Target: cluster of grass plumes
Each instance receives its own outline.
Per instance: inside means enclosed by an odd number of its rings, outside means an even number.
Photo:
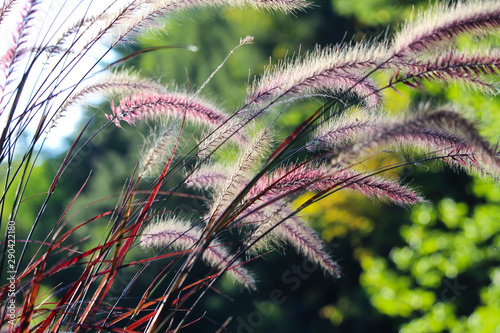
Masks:
[[[183,328],[201,298],[224,273],[249,290],[259,287],[243,259],[252,260],[271,248],[288,243],[309,260],[319,264],[328,277],[340,277],[340,269],[317,234],[300,217],[301,210],[336,191],[349,190],[370,198],[405,206],[423,202],[423,197],[396,179],[384,177],[384,172],[408,164],[436,160],[496,179],[500,170],[499,149],[482,138],[474,124],[453,107],[423,108],[410,115],[389,115],[384,112],[384,91],[402,84],[424,90],[428,81],[440,84],[456,83],[495,93],[500,57],[497,49],[465,51],[455,49],[456,39],[465,34],[481,37],[500,28],[500,3],[496,1],[471,1],[449,6],[440,4],[420,14],[391,39],[382,43],[348,45],[320,48],[270,68],[249,87],[246,102],[237,110],[227,111],[202,97],[204,84],[195,91],[170,88],[128,72],[110,72],[95,82],[86,83],[106,71],[96,68],[102,58],[120,42],[130,42],[139,31],[155,25],[161,17],[191,8],[219,6],[247,6],[288,12],[305,8],[308,4],[300,0],[254,1],[163,1],[145,0],[113,1],[103,10],[80,17],[68,16],[75,22],[66,28],[50,27],[42,38],[30,38],[37,13],[52,14],[44,2],[9,0],[0,9],[0,29],[11,16],[18,23],[0,59],[0,111],[5,125],[0,136],[1,160],[7,164],[0,220],[15,221],[29,183],[29,176],[46,137],[69,107],[98,94],[112,99],[107,126],[148,122],[152,128],[130,181],[126,181],[115,208],[76,225],[67,225],[66,213],[52,226],[46,240],[31,239],[61,178],[77,151],[80,133],[53,179],[25,243],[43,241],[37,256],[24,266],[18,266],[14,281],[2,287],[2,325],[16,332],[76,331],[96,330],[130,332],[139,331],[154,332],[177,331]],[[310,112],[309,118],[283,139],[272,133],[277,118],[296,100],[318,98],[324,105]],[[103,219],[109,220],[109,232],[90,251],[78,252],[66,241],[77,229]],[[39,303],[41,281],[77,265],[82,268],[77,280],[56,290],[57,302],[49,307]],[[135,282],[155,264],[166,266],[132,307],[120,308]],[[194,216],[168,206],[173,195],[204,200],[206,210]],[[369,170],[363,162],[388,151],[409,156],[406,161]],[[139,268],[118,299],[107,299],[120,271],[133,266]],[[137,243],[144,249],[158,249],[152,256],[131,262],[128,255]],[[95,48],[101,52],[75,81],[71,74]],[[17,141],[32,122],[37,124],[28,145],[22,147]],[[298,208],[291,203],[307,191],[314,195]],[[9,213],[4,202],[9,192],[16,192],[14,206]],[[7,238],[3,244],[1,270],[6,271],[8,255]],[[12,298],[10,285],[14,285],[17,302],[10,321],[9,303]],[[193,277],[194,267],[210,267],[205,276]],[[52,259],[61,249],[68,255],[56,263]],[[391,79],[382,83],[375,75],[386,72]],[[21,264],[26,245],[15,259]],[[148,191],[138,191],[140,183],[149,185]],[[291,152],[302,152],[298,161]],[[252,38],[245,38],[240,45],[248,44]],[[73,203],[81,192],[76,188]],[[183,181],[171,185],[180,175]],[[163,289],[161,297],[152,291]],[[41,72],[34,70],[44,62]]]

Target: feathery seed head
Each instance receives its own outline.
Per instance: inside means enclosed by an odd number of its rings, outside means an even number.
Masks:
[[[367,154],[374,149],[384,146],[393,146],[414,147],[441,156],[446,162],[464,167],[468,170],[476,170],[482,172],[492,172],[498,175],[500,162],[497,152],[481,137],[473,124],[454,111],[443,110],[431,111],[425,110],[416,116],[403,121],[388,122],[369,132],[357,143],[344,149],[331,163],[345,165],[352,163],[356,159]]]
[[[248,137],[247,128],[244,126],[245,122],[237,116],[232,116],[226,121],[214,130],[206,131],[202,137],[203,138],[198,145],[198,157],[202,159],[209,156],[217,150],[225,146],[226,143],[230,142],[235,143],[241,148],[245,147],[248,143]]]
[[[423,198],[414,191],[394,180],[378,176],[372,176],[368,174],[356,173],[352,171],[343,169],[337,170],[328,170],[325,166],[303,165],[298,167],[292,166],[278,167],[272,174],[266,175],[258,181],[256,185],[249,191],[249,197],[255,197],[264,193],[261,199],[267,199],[288,193],[293,193],[299,191],[316,191],[320,192],[343,189],[350,190],[373,199],[384,200],[388,200],[400,205],[407,205],[422,202]]]
[[[337,278],[340,277],[340,268],[330,257],[323,242],[312,228],[308,227],[297,216],[291,216],[291,212],[281,203],[272,206],[268,212],[257,212],[249,217],[260,220],[256,228],[247,241],[247,244],[255,244],[249,249],[256,253],[268,248],[273,245],[280,245],[281,242],[286,242],[296,249],[297,252],[302,255],[313,263],[319,264],[326,274]]]
[[[288,242],[291,246],[295,247],[296,251],[301,254],[313,263],[318,263],[325,273],[332,277],[339,278],[340,276],[340,268],[338,264],[332,260],[328,252],[324,243],[313,229],[304,225],[303,221],[296,217],[292,217],[277,226],[273,232],[276,236]]]
[[[139,75],[130,71],[113,72],[106,77],[91,85],[87,86],[72,94],[59,109],[53,119],[53,125],[60,116],[72,106],[79,103],[81,104],[88,101],[92,101],[91,96],[98,95],[112,97],[117,95],[133,93],[137,94],[140,93],[144,94],[153,93],[161,94],[166,92],[166,88],[161,84],[152,80],[140,78]],[[114,122],[118,125],[119,122],[116,118]],[[108,116],[107,115],[108,119],[113,119]]]
[[[392,49],[392,54],[397,57],[411,58],[420,53],[420,52],[429,51],[443,43],[449,44],[455,40],[455,37],[464,32],[479,33],[483,33],[489,29],[498,29],[500,26],[500,2],[493,0],[472,0],[468,1],[460,1],[454,2],[451,6],[444,3],[440,3],[423,12],[419,12],[416,18],[411,22],[407,23],[399,33],[395,37]]]
[[[355,110],[349,109],[343,115],[336,117],[317,128],[311,140],[306,144],[306,148],[311,151],[322,149],[336,150],[346,146],[357,140],[362,134],[375,128],[380,121],[384,116],[378,116],[376,117],[359,109]]]
[[[213,165],[204,165],[200,167],[190,176],[185,180],[185,185],[192,188],[205,189],[221,189],[224,185],[227,178],[228,172],[227,167],[219,164]]]
[[[177,92],[172,92],[163,94],[156,93],[142,94],[137,94],[130,97],[126,97],[121,100],[119,106],[112,105],[113,116],[106,115],[108,119],[112,120],[118,125],[121,119],[132,125],[139,121],[144,121],[154,119],[161,116],[174,117],[181,119],[185,116],[187,120],[191,121],[214,128],[221,125],[228,120],[227,116],[212,104],[197,97],[190,97],[187,93]]]
[[[393,63],[394,66],[399,67],[398,72],[391,80],[391,84],[397,82],[401,82],[412,87],[422,86],[422,81],[437,81],[442,84],[453,82],[457,82],[470,87],[489,93],[498,93],[498,85],[488,81],[485,77],[497,74],[500,66],[500,52],[497,50],[482,50],[477,52],[470,51],[466,53],[462,52],[451,51],[438,55],[429,56],[419,60],[404,61],[401,66],[396,62]]]
[[[217,216],[224,208],[228,206],[233,199],[237,196],[237,192],[243,187],[252,175],[255,167],[259,165],[259,161],[263,158],[265,153],[269,149],[271,142],[270,128],[266,128],[256,134],[256,135],[241,154],[226,179],[225,184],[221,190],[217,192],[210,210],[210,216],[213,217]]]
[[[166,125],[168,124],[163,124],[152,130],[153,135],[146,139],[145,149],[140,161],[140,177],[155,177],[159,175],[165,166],[171,155],[179,133],[178,127],[174,124]]]
[[[250,94],[247,98],[247,103],[261,103],[266,100],[286,96],[296,96],[301,97],[324,93],[336,94],[346,92],[358,94],[361,101],[371,108],[375,108],[382,100],[374,81],[364,76],[368,71],[376,67],[381,58],[386,53],[382,46],[370,47],[360,44],[349,47],[330,47],[322,49],[318,48],[314,51],[302,57],[297,57],[294,61],[284,62],[276,69],[267,71],[253,86]]]
[[[126,40],[130,41],[132,37],[141,31],[158,25],[159,19],[172,14],[182,12],[189,9],[202,8],[210,8],[227,6],[232,7],[243,7],[247,6],[259,9],[263,9],[273,11],[281,11],[287,13],[303,9],[309,7],[309,3],[304,0],[214,0],[210,1],[202,0],[158,0],[154,1],[135,1],[114,12],[101,19],[104,22],[103,27],[112,27],[112,29],[101,29],[101,31],[110,32],[112,35],[111,43],[115,44],[120,41]]]
[[[193,250],[195,245],[202,236],[201,230],[195,226],[191,226],[186,222],[179,219],[169,218],[158,218],[155,222],[145,228],[141,237],[140,243],[143,248],[160,247],[170,247],[183,250]],[[231,259],[231,253],[218,241],[215,239],[203,254],[202,259],[209,265],[221,269],[225,268],[229,263]],[[240,283],[246,287],[251,289],[255,289],[255,281],[251,274],[242,266],[240,261],[236,260],[227,271],[228,275],[232,277],[234,281]]]

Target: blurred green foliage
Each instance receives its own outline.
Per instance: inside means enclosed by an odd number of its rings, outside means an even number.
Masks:
[[[436,204],[426,204],[412,209],[411,216],[412,224],[399,227],[400,236],[405,240],[405,246],[392,248],[388,259],[375,255],[366,255],[360,260],[364,271],[360,280],[363,287],[369,293],[372,304],[382,313],[392,316],[409,317],[409,322],[402,326],[402,332],[493,332],[500,325],[498,296],[499,286],[498,252],[500,225],[498,219],[500,208],[498,200],[475,205],[470,213],[468,204],[456,202],[450,198],[444,198]],[[499,192],[489,183],[482,182],[477,186],[479,191]],[[475,190],[474,193],[480,198],[488,199]]]

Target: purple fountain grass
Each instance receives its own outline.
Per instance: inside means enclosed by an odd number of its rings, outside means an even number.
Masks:
[[[164,167],[168,162],[168,160],[173,152],[179,133],[178,127],[175,124],[165,125],[159,125],[155,131],[156,133],[150,138],[146,140],[144,152],[140,160],[139,177],[156,177],[160,175]]]
[[[292,165],[280,167],[260,179],[257,183],[249,192],[248,196],[251,198],[259,196],[263,193],[266,193],[259,199],[264,200],[287,193],[287,192],[294,193],[297,189],[301,189],[311,191],[324,191],[328,189],[334,189],[345,188],[374,199],[387,199],[399,205],[408,205],[423,202],[423,198],[407,187],[394,180],[389,179],[379,176],[376,177],[368,174],[358,173],[347,169],[332,170],[324,165],[320,166],[307,164],[296,167]]]
[[[265,250],[268,250],[272,244],[276,244],[277,240],[274,236],[274,231],[283,221],[288,203],[282,200],[265,206],[264,208],[253,212],[242,220],[233,222],[233,227],[249,226],[253,227],[251,232],[248,233],[245,241],[245,245],[248,249],[246,254],[256,254]]]
[[[451,82],[457,82],[485,92],[498,93],[497,85],[482,78],[482,76],[494,75],[498,73],[500,62],[500,54],[498,50],[484,51],[474,52],[460,53],[453,51],[436,56],[435,55],[426,60],[406,62],[402,66],[391,79],[390,82],[402,82],[410,86],[421,85],[422,80],[431,81],[437,81],[438,83],[445,84]]]
[[[38,1],[34,0],[29,0],[24,3],[23,7],[19,12],[17,26],[11,33],[11,42],[7,43],[8,47],[5,53],[0,58],[0,78],[0,114],[3,113],[2,103],[6,86],[10,83],[10,79],[15,67],[15,65],[26,52],[26,50],[22,47],[25,42],[28,35],[28,30],[30,26],[30,22],[34,17]],[[14,5],[11,1],[5,8],[0,15],[0,17],[5,17],[10,8]],[[4,21],[2,25],[6,25]],[[1,24],[0,28],[4,28]]]
[[[345,150],[354,149],[353,145],[363,142],[370,142],[372,135],[380,134],[382,129],[393,126],[397,127],[400,122],[400,116],[379,116],[378,119],[371,116],[365,117],[359,114],[353,116],[336,118],[318,128],[314,137],[306,146],[311,149],[329,151],[331,152],[345,154]],[[418,127],[411,125],[407,127],[402,126],[397,130],[401,131],[398,138],[394,137],[393,147],[398,149],[411,146],[414,150],[427,151],[433,150],[437,152],[445,153],[467,151],[466,140],[449,132],[444,132],[438,128],[430,127]]]
[[[481,136],[474,123],[468,120],[458,113],[454,111],[444,109],[433,112],[421,118],[418,118],[411,124],[417,127],[422,127],[429,124],[443,130],[450,130],[455,134],[465,140],[467,147],[471,153],[471,159],[473,163],[477,158],[478,164],[473,165],[479,170],[483,170],[497,174],[500,172],[500,157],[497,145],[492,146],[488,141]]]
[[[401,84],[424,88],[423,81],[444,84],[451,82],[497,93],[497,83],[488,79],[499,76],[500,53],[495,49],[457,51],[456,40],[465,33],[481,36],[500,29],[500,2],[491,0],[475,0],[448,5],[437,4],[408,24],[390,41],[318,48],[311,52],[286,59],[274,67],[270,66],[248,89],[247,102],[231,115],[201,96],[202,89],[225,63],[227,57],[198,90],[192,92],[171,88],[129,72],[116,73],[82,88],[89,78],[97,77],[96,64],[120,42],[132,42],[139,32],[158,26],[161,18],[194,8],[213,7],[248,7],[289,13],[309,6],[304,0],[180,0],[141,0],[113,1],[101,12],[86,12],[76,20],[30,44],[27,40],[31,22],[41,1],[7,1],[0,9],[0,28],[8,15],[16,15],[16,26],[0,59],[0,103],[11,107],[11,113],[1,137],[2,159],[9,156],[4,191],[13,191],[15,178],[21,176],[14,205],[6,204],[6,193],[0,201],[1,207],[14,206],[11,215],[15,219],[28,184],[28,174],[35,162],[31,159],[42,133],[53,128],[57,120],[67,108],[97,94],[120,101],[111,103],[112,114],[105,116],[119,127],[121,120],[135,126],[142,121],[152,125],[135,171],[125,186],[116,207],[81,224],[48,245],[50,249],[34,260],[15,282],[26,296],[26,303],[18,310],[16,331],[46,330],[82,331],[86,329],[116,330],[125,318],[127,331],[172,332],[180,330],[200,299],[225,271],[237,282],[249,289],[256,289],[255,280],[240,258],[246,254],[253,256],[272,246],[288,243],[308,260],[319,265],[331,277],[340,278],[340,268],[330,256],[319,236],[297,215],[306,207],[341,190],[351,191],[362,196],[406,206],[425,201],[420,195],[399,180],[383,177],[383,172],[415,161],[437,159],[482,175],[498,177],[500,173],[500,151],[481,136],[473,123],[449,108],[426,109],[411,116],[388,116],[383,113],[384,90]],[[79,227],[109,215],[113,226],[101,244],[82,253],[78,252],[53,268],[49,267],[54,250]],[[40,308],[35,305],[43,277],[81,263],[86,269],[76,282],[63,289],[55,310],[47,310],[39,324],[31,324]],[[136,307],[124,314],[114,312],[132,285],[150,265],[174,255],[177,259],[168,263],[170,275],[162,272],[158,279],[171,278],[160,298],[149,292],[162,285],[155,280]],[[320,97],[327,102],[319,109],[313,112],[274,149],[272,130],[280,116],[297,100]],[[167,205],[173,195],[204,201],[203,210],[197,208],[192,220],[207,222],[195,224],[153,212],[153,205]],[[110,296],[109,291],[118,272],[129,265],[144,265],[101,321],[94,319]],[[368,171],[362,162],[388,148],[411,153],[416,159]],[[37,113],[42,115],[38,128],[17,170],[12,165],[16,141]],[[98,44],[107,46],[77,82],[63,88],[61,83],[70,78],[74,69]],[[81,133],[57,173],[33,225],[33,231],[43,217],[48,202],[75,151]],[[135,241],[145,248],[160,247],[169,252],[128,264],[126,260]],[[27,95],[23,90],[25,81],[43,54],[50,70],[39,74],[37,84]],[[218,270],[188,285],[199,260]],[[25,54],[30,54],[30,62],[20,76],[16,76],[16,65]],[[202,133],[184,133],[184,120],[200,125]],[[307,192],[314,196],[295,210],[290,203]],[[386,85],[379,84],[379,71],[393,75]],[[21,94],[30,96],[24,109],[17,102]],[[222,243],[231,228],[235,244]],[[172,184],[185,170],[185,183]],[[183,146],[186,135],[198,142],[191,150],[191,140]],[[184,207],[172,207],[173,214],[184,213]],[[111,64],[115,65],[139,54],[135,53]],[[141,196],[144,182],[148,182],[149,190]],[[248,36],[240,42],[240,46],[254,40]],[[193,302],[187,300],[196,293],[200,296]],[[2,295],[8,294],[8,287],[2,287]],[[191,194],[193,190],[202,191],[203,195]],[[318,127],[311,138],[304,137]]]
[[[65,44],[70,43],[71,48],[83,51],[94,45],[96,40],[106,40],[112,48],[120,42],[134,42],[134,37],[143,31],[161,26],[161,21],[164,17],[194,8],[233,6],[247,6],[274,11],[290,12],[306,8],[310,5],[302,0],[257,1],[247,0],[219,0],[215,1],[193,0],[174,1],[168,0],[134,0],[126,2],[113,2],[102,12],[90,17],[85,17],[67,29],[61,34],[54,46],[63,49]]]
[[[267,69],[265,74],[252,86],[251,91],[247,99],[247,103],[261,103],[267,99],[289,96],[305,96],[326,93],[336,94],[348,91],[358,94],[366,104],[368,108],[375,108],[381,103],[381,97],[375,84],[372,80],[365,77],[366,73],[376,67],[378,62],[386,53],[385,47],[381,46],[372,47],[361,44],[349,47],[318,48],[314,51],[302,57],[298,57],[293,61],[285,61],[275,69]]]
[[[338,156],[333,159],[333,164],[348,165],[361,156],[367,155],[373,149],[385,146],[410,146],[440,155],[448,162],[464,167],[468,170],[480,170],[498,175],[500,163],[498,152],[481,137],[473,124],[454,111],[441,110],[430,112],[428,111],[402,122],[389,123],[367,133],[365,137],[355,144],[340,152]]]
[[[245,147],[248,142],[249,138],[246,127],[244,125],[246,121],[242,121],[240,117],[236,116],[232,116],[217,128],[215,130],[205,131],[201,137],[202,137],[197,146],[198,150],[197,155],[201,160],[208,158],[228,143],[236,143],[240,148]]]
[[[474,0],[470,1],[459,1],[450,5],[443,3],[431,6],[428,10],[420,12],[415,20],[406,24],[395,36],[392,51],[393,57],[413,58],[423,52],[432,50],[445,44],[450,44],[460,35],[466,32],[470,33],[483,34],[492,28],[496,29],[500,27],[500,3],[495,0],[483,1],[485,0]]]
[[[90,102],[95,95],[110,97],[120,96],[122,94],[140,93],[144,94],[151,93],[166,93],[167,89],[165,86],[153,80],[139,77],[139,75],[130,71],[124,71],[113,73],[93,84],[87,86],[74,93],[66,99],[65,103],[58,109],[53,118],[51,127],[55,125],[58,121],[70,107],[77,105],[84,106],[86,102]]]
[[[139,94],[123,98],[118,106],[112,105],[113,116],[107,115],[108,119],[113,120],[118,126],[120,121],[124,121],[132,125],[142,121],[154,120],[154,118],[171,117],[181,119],[185,116],[189,120],[199,124],[211,126],[215,128],[227,122],[228,118],[218,107],[198,97],[192,97],[186,92],[175,91],[163,94],[154,93],[144,94]]]
[[[4,2],[4,3],[0,8],[0,25],[7,16],[7,14],[14,8],[12,8],[15,3],[15,0],[8,0]]]
[[[185,185],[192,188],[203,189],[222,189],[226,181],[229,170],[222,165],[216,164],[218,165],[203,165],[200,167],[187,178],[185,182]]]
[[[120,94],[157,93],[159,94],[168,92],[165,86],[153,80],[146,78],[142,78],[136,73],[128,71],[119,72],[113,73],[95,83],[85,87],[74,93],[69,97],[61,108],[63,110],[67,109],[70,106],[85,100],[94,95],[113,97]]]
[[[246,242],[250,252],[255,253],[261,252],[273,245],[280,245],[280,243],[286,243],[295,248],[297,252],[305,257],[310,261],[319,265],[327,275],[338,278],[340,276],[340,267],[333,261],[328,253],[324,242],[320,239],[315,231],[306,225],[297,217],[293,215],[291,211],[284,207],[287,205],[282,203],[272,205],[267,212],[257,212],[246,218],[246,224],[254,226],[254,230],[249,236]]]
[[[288,0],[266,1],[244,0],[218,0],[214,1],[194,0],[173,1],[169,0],[158,0],[156,1],[135,1],[122,8],[116,15],[105,16],[104,27],[113,26],[114,40],[123,40],[131,37],[141,31],[149,28],[157,26],[158,19],[170,14],[176,13],[195,8],[228,6],[235,7],[242,7],[249,6],[258,9],[262,9],[274,11],[282,11],[287,13],[306,8],[310,5],[305,0]]]
[[[384,116],[375,116],[362,111],[354,110],[351,107],[344,115],[334,118],[317,128],[313,136],[306,145],[306,148],[311,151],[315,151],[326,148],[329,149],[335,149],[338,147],[343,147],[355,140],[359,137],[360,133],[364,133],[368,130],[376,128]]]
[[[314,263],[318,263],[325,272],[331,276],[336,278],[340,278],[340,266],[330,258],[324,242],[320,239],[315,231],[309,227],[305,226],[302,220],[294,216],[280,224],[271,232],[277,237],[285,241],[296,249],[301,254]]]
[[[247,183],[251,175],[251,173],[258,164],[259,160],[262,160],[265,154],[269,149],[271,138],[269,132],[270,130],[266,128],[256,135],[241,154],[227,177],[223,187],[215,193],[214,199],[210,209],[210,221],[214,220],[234,199],[235,197]]]
[[[193,249],[195,245],[202,237],[202,230],[183,221],[176,218],[162,218],[148,225],[143,232],[140,241],[142,248],[161,247],[170,247],[189,251]],[[228,264],[231,258],[230,252],[217,240],[213,240],[211,244],[203,254],[202,259],[209,265],[213,267],[222,268]],[[230,267],[227,272],[235,281],[250,289],[255,289],[255,281],[249,272],[242,266],[240,261],[235,261]]]

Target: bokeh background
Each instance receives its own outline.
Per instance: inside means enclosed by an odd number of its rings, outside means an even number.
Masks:
[[[317,229],[342,268],[342,278],[336,279],[326,278],[321,271],[288,248],[279,249],[249,263],[259,280],[259,291],[250,292],[233,285],[231,281],[222,279],[197,308],[194,316],[202,319],[185,330],[189,332],[214,332],[229,319],[226,329],[231,332],[472,332],[500,332],[500,189],[491,182],[450,170],[440,164],[426,164],[406,167],[392,171],[423,193],[428,200],[425,204],[405,208],[390,206],[344,193],[336,193],[303,212],[303,217]],[[140,37],[136,45],[129,45],[118,50],[124,56],[142,48],[167,45],[195,45],[199,51],[193,52],[181,47],[150,52],[127,61],[125,65],[144,76],[156,78],[166,84],[197,88],[205,81],[243,36],[254,36],[254,44],[239,48],[205,88],[204,93],[223,105],[228,110],[234,110],[245,98],[247,83],[270,63],[276,64],[284,58],[320,46],[345,42],[377,41],[391,35],[415,9],[428,7],[428,1],[380,0],[321,0],[305,11],[287,15],[236,9],[228,9],[190,12],[166,19],[162,29]],[[91,172],[91,178],[68,216],[70,227],[114,207],[125,180],[130,176],[142,147],[141,129],[107,127],[84,148],[63,178],[43,218],[43,224],[50,228],[56,222]],[[439,105],[450,103],[460,106],[466,115],[478,120],[484,135],[493,142],[500,141],[500,99],[457,87],[428,86],[426,92],[410,90],[402,86],[398,92],[388,92],[385,108],[394,112],[424,102]],[[26,237],[43,198],[40,194],[46,191],[63,158],[62,154],[47,154],[33,171],[31,184],[17,222],[17,238]],[[317,107],[318,101],[311,101],[292,107],[280,120],[277,135],[282,136],[308,117]],[[106,226],[95,223],[75,233],[72,239],[83,250],[95,245]],[[79,131],[90,114],[97,115],[86,132],[92,135],[105,121],[103,114],[109,106],[89,108],[75,132]],[[58,284],[74,280],[77,270],[44,282],[47,294]],[[117,298],[138,268],[121,271],[120,278],[124,285],[113,287]],[[138,279],[124,301],[141,296],[148,279]],[[202,202],[184,203],[193,214],[204,207]],[[390,163],[399,161],[392,153],[372,163]],[[43,239],[47,230],[39,227],[32,239]],[[459,42],[465,47],[477,41],[465,38]],[[30,245],[28,258],[35,255],[36,247]],[[138,248],[132,255],[137,258],[145,257]],[[491,42],[498,44],[498,36],[491,36]],[[182,203],[171,201],[175,207]],[[57,298],[57,292],[48,302]],[[154,269],[147,274],[156,275]]]

